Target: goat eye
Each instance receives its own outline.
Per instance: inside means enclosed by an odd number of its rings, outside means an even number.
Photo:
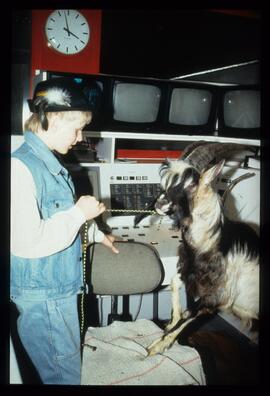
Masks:
[[[191,189],[195,187],[197,185],[193,182],[192,182],[186,187],[189,189]]]

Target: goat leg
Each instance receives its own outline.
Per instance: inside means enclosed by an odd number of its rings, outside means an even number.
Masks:
[[[178,325],[177,323],[176,326],[166,333],[160,338],[152,343],[149,347],[145,348],[147,349],[147,356],[152,356],[157,354],[158,353],[162,353],[171,347],[174,343],[178,336],[182,331],[189,323],[195,319],[195,317],[191,317],[185,321],[180,325],[181,321],[182,322],[181,318]]]
[[[166,330],[163,336],[157,340],[153,342],[150,346],[146,348],[147,350],[147,356],[152,356],[158,353],[162,353],[171,347],[174,343],[179,335],[184,329],[190,323],[199,317],[206,315],[213,314],[214,310],[209,307],[204,306],[196,313],[198,314],[194,314],[189,310],[184,311],[181,315],[182,316],[178,322],[172,327],[168,331]]]
[[[172,291],[173,292],[172,299],[174,305],[173,308],[173,314],[175,314],[175,318],[171,320],[173,321],[167,327],[162,337],[152,343],[147,349],[147,356],[152,356],[158,353],[162,353],[171,347],[174,343],[179,335],[184,329],[190,323],[196,319],[200,316],[208,315],[213,314],[214,310],[212,307],[208,307],[203,305],[201,300],[198,300],[194,303],[192,311],[188,309],[183,312],[179,309],[176,308],[181,306],[180,305],[176,298],[179,288],[176,286],[182,284],[174,276],[172,283],[173,286]],[[180,314],[180,318],[177,323],[176,319],[179,312]]]
[[[178,272],[172,279],[171,283],[171,287],[172,295],[171,293],[172,301],[172,309],[171,318],[170,322],[166,325],[165,332],[166,332],[173,328],[180,319],[182,319],[182,312],[183,314],[182,308],[180,304],[180,300],[179,291],[183,284],[182,280],[180,279],[180,275]]]
[[[191,320],[186,321],[181,325],[183,318],[187,312],[184,313],[180,304],[179,290],[183,284],[182,280],[180,279],[180,275],[178,272],[173,278],[171,282],[172,300],[172,311],[171,320],[168,324],[165,329],[165,333],[162,337],[155,341],[147,348],[148,356],[152,356],[158,353],[161,353],[170,347],[175,341],[178,335],[182,330]]]

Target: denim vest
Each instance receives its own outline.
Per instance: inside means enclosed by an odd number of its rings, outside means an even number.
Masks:
[[[81,238],[79,232],[77,236],[69,247],[57,253],[45,257],[30,259],[17,256],[11,254],[11,280],[10,291],[11,297],[19,297],[28,299],[39,300],[49,298],[55,298],[78,293],[82,286]],[[25,132],[25,142],[11,155],[22,161],[29,169],[33,177],[37,193],[37,202],[41,218],[45,220],[49,218],[56,213],[68,209],[74,205],[74,185],[67,171],[60,163],[54,155],[38,136],[31,132]]]

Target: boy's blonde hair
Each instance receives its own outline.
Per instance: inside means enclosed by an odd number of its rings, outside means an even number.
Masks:
[[[92,118],[92,112],[88,111],[62,111],[60,112],[50,112],[46,113],[47,118],[49,123],[52,115],[52,114],[56,114],[61,118],[68,121],[72,121],[76,119],[80,120],[86,124],[90,123],[90,122]],[[31,131],[35,133],[41,128],[42,128],[41,122],[38,113],[33,113],[26,121],[24,125],[24,131]]]

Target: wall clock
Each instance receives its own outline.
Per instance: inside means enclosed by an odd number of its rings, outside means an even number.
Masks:
[[[102,17],[102,11],[95,9],[65,10],[43,9],[32,10],[32,36],[31,59],[31,79],[32,81],[36,70],[49,71],[55,71],[88,74],[98,74],[100,66],[101,21]]]
[[[87,46],[90,39],[91,30],[88,22],[82,13],[76,10],[67,10],[55,10],[48,16],[45,25],[45,33],[48,41],[48,45],[53,47],[57,51],[66,55],[73,55],[78,53],[83,50]]]

